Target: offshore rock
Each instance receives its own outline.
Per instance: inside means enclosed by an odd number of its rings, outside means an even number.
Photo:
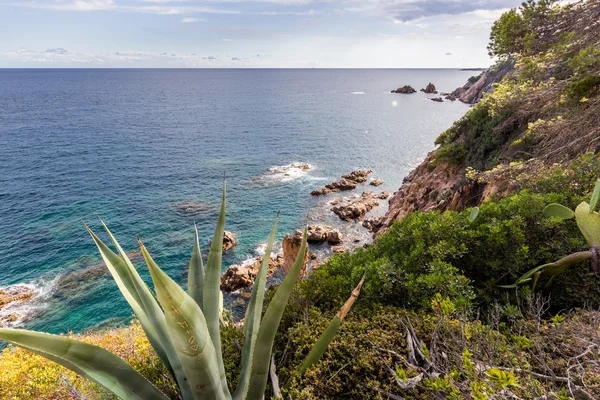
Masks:
[[[432,98],[429,100],[436,102],[443,102],[443,99],[440,97],[435,97],[437,98]]]
[[[416,93],[416,91],[413,87],[409,85],[405,85],[405,86],[399,88],[395,90],[392,90],[391,93],[395,93],[408,94]]]
[[[351,199],[347,201],[334,206],[331,209],[340,219],[349,221],[362,218],[365,214],[375,207],[379,205],[379,199],[388,197],[390,193],[384,192],[374,195],[369,191],[364,191],[360,197]]]
[[[362,225],[364,227],[370,232],[373,232],[377,230],[381,226],[382,222],[380,217],[371,217],[363,220]]]
[[[320,189],[314,190],[309,194],[315,196],[322,195],[330,193],[335,192],[345,191],[355,189],[359,183],[363,183],[366,182],[368,175],[372,173],[372,170],[357,170],[347,174],[343,175],[341,180],[333,182]]]
[[[369,184],[372,186],[376,186],[375,187],[383,185],[384,181],[378,178],[374,178]]]
[[[434,84],[430,82],[426,87],[426,88],[419,90],[425,93],[432,94],[437,94],[438,92]]]

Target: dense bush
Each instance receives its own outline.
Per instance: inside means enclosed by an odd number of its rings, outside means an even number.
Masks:
[[[542,211],[545,205],[556,201],[572,208],[591,192],[593,183],[600,172],[598,157],[589,154],[581,157],[568,168],[555,170],[545,178],[504,199],[488,201],[481,206],[478,218],[473,223],[468,220],[469,209],[463,212],[414,212],[392,226],[369,247],[333,257],[307,279],[296,294],[301,304],[313,304],[326,309],[333,309],[343,301],[344,297],[366,269],[367,278],[358,307],[368,307],[381,304],[420,309],[428,309],[431,298],[437,293],[448,296],[459,309],[467,307],[475,300],[475,304],[484,308],[511,293],[497,285],[513,282],[525,272],[538,265],[555,260],[565,255],[585,248],[585,243],[574,221],[557,222],[543,216]],[[554,283],[552,307],[567,309],[587,303],[600,304],[600,281],[596,275],[589,276],[587,265],[581,265]]]

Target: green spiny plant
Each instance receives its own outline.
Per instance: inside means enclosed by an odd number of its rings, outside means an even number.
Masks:
[[[598,258],[600,249],[600,214],[596,211],[600,198],[600,179],[596,184],[589,203],[581,202],[574,211],[560,204],[553,203],[546,206],[543,211],[545,215],[561,220],[575,218],[578,227],[590,247],[590,250],[573,253],[562,258],[554,262],[545,264],[537,267],[529,271],[520,277],[514,284],[501,286],[507,288],[514,288],[520,285],[531,283],[533,290],[536,287],[539,277],[543,274],[549,275],[549,279],[545,287],[548,288],[556,276],[562,273],[573,264],[579,263],[587,260],[591,260],[592,269],[597,273],[599,270]]]
[[[140,322],[150,343],[176,382],[183,400],[213,399],[258,400],[263,399],[267,383],[273,344],[277,330],[292,290],[301,273],[307,246],[307,231],[305,227],[300,250],[292,268],[274,295],[261,321],[268,264],[277,228],[278,216],[275,221],[263,260],[256,278],[244,320],[244,344],[242,352],[241,371],[236,389],[232,395],[228,387],[221,350],[220,329],[222,310],[222,294],[220,290],[221,263],[226,204],[226,189],[224,184],[221,207],[205,270],[202,262],[197,229],[189,269],[187,293],[158,267],[138,237],[138,242],[152,278],[156,295],[147,286],[107,226],[101,222],[118,253],[111,251],[90,228],[86,226],[112,276]],[[0,339],[6,340],[57,363],[98,384],[121,399],[151,400],[168,398],[121,358],[100,347],[63,336],[25,330],[2,328],[0,332]],[[364,276],[296,372],[301,375],[322,356],[360,292],[364,280]]]

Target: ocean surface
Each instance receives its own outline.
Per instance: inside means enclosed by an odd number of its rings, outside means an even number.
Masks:
[[[137,250],[136,235],[140,236],[160,266],[183,285],[193,242],[193,223],[197,223],[204,248],[214,230],[224,174],[228,184],[227,229],[237,234],[239,245],[224,255],[224,267],[259,255],[278,211],[282,211],[278,238],[301,227],[308,212],[312,222],[335,224],[348,236],[368,242],[370,235],[359,223],[342,222],[330,212],[327,202],[334,197],[312,198],[309,192],[357,168],[373,169],[372,178],[382,178],[386,183],[375,190],[397,191],[407,173],[434,147],[434,138],[468,110],[468,106],[459,102],[434,103],[422,92],[411,95],[393,94],[389,91],[407,83],[418,89],[432,82],[443,92],[462,86],[474,72],[447,70],[89,70],[0,70],[0,289],[17,284],[31,285],[39,294],[29,303],[9,307],[1,313],[16,312],[31,318],[16,325],[56,333],[126,322],[133,314],[105,269],[94,244],[84,228],[83,221],[100,233],[99,215],[106,222],[124,248],[130,252],[144,279],[151,282]],[[310,171],[294,168],[293,163],[309,163]],[[387,200],[373,214],[385,213]],[[355,193],[373,188],[366,185]]]

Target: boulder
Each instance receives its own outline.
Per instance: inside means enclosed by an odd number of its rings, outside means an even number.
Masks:
[[[378,201],[380,194],[376,195],[369,191],[364,191],[360,197],[348,200],[347,202],[332,207],[331,210],[343,220],[353,220],[361,218],[370,210],[379,205]]]
[[[25,302],[31,299],[36,293],[31,287],[24,285],[17,285],[19,284],[7,287],[0,289],[0,310],[9,304],[14,302],[19,303]]]
[[[343,241],[343,237],[341,233],[337,230],[333,230],[328,233],[327,238],[328,243],[332,245],[340,244]]]
[[[333,182],[320,189],[314,190],[309,194],[315,196],[327,194],[335,192],[345,191],[355,189],[359,183],[363,183],[366,182],[368,175],[372,173],[372,170],[357,170],[347,174],[343,175],[341,180]]]
[[[237,238],[235,234],[231,232],[227,231],[224,231],[223,240],[223,251],[228,250],[234,247],[237,243]]]
[[[292,268],[295,261],[298,256],[302,240],[303,232],[298,229],[293,235],[287,234],[283,237],[282,244],[283,253],[281,267],[286,276]],[[307,247],[302,272],[303,274],[305,270],[309,259],[308,248]]]
[[[451,94],[449,94],[445,96],[445,99],[452,101],[455,101],[457,99],[455,95]]]
[[[378,178],[374,178],[369,184],[372,186],[379,186],[383,185],[384,181]]]
[[[381,218],[379,217],[371,217],[363,220],[362,225],[363,226],[368,229],[369,232],[372,232],[378,230],[382,223]]]
[[[422,87],[421,91],[425,93],[432,94],[437,94],[438,92],[434,84],[430,82],[424,89]]]
[[[405,86],[399,88],[395,90],[392,90],[391,93],[395,93],[408,94],[416,93],[416,91],[413,87],[409,85],[405,85]]]
[[[432,98],[429,100],[436,102],[443,102],[443,99],[440,97],[435,97],[437,98]]]
[[[338,253],[342,253],[346,250],[343,247],[339,246],[338,247],[334,247],[333,246],[332,251],[337,254]]]
[[[376,198],[384,200],[390,197],[390,193],[387,191],[383,191],[376,195],[375,196]]]
[[[221,288],[223,291],[230,292],[238,290],[252,285],[255,279],[263,259],[263,256],[259,256],[250,263],[246,265],[243,263],[233,265],[229,267],[221,277]],[[267,275],[274,273],[283,261],[282,257],[280,254],[276,259],[270,258],[269,261],[269,265]]]

